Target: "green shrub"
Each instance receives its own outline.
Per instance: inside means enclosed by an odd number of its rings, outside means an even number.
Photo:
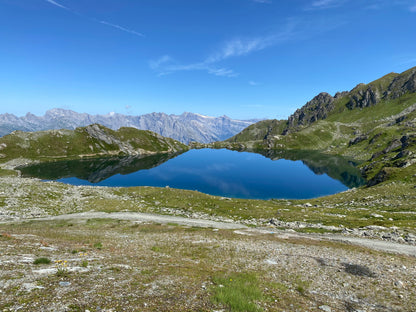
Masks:
[[[50,264],[51,262],[51,260],[45,257],[42,257],[35,259],[33,263],[34,264],[36,265],[41,264]]]

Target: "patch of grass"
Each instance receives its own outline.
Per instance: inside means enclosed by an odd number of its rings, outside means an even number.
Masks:
[[[172,226],[179,226],[179,224],[178,223],[168,222],[167,225]]]
[[[51,262],[52,261],[48,258],[44,257],[40,257],[40,258],[35,259],[33,263],[34,264],[36,265],[41,264],[50,264]]]
[[[161,247],[154,245],[156,246],[152,246],[151,249],[152,251],[157,252],[161,252],[162,248],[161,250]]]
[[[54,274],[58,277],[65,278],[63,277],[68,277],[69,275],[69,271],[65,268],[58,268],[56,273]]]
[[[86,311],[78,305],[74,304],[69,304],[71,305],[68,305],[69,312],[79,312]]]
[[[259,286],[259,283],[256,274],[252,273],[236,273],[228,275],[218,275],[213,277],[214,286],[212,290],[212,301],[217,304],[221,304],[227,307],[228,311],[254,312],[263,311],[255,302],[263,300],[263,293]]]
[[[83,260],[81,264],[81,267],[87,268],[89,263],[88,262],[87,260]]]
[[[308,281],[303,280],[299,277],[297,277],[295,281],[295,288],[300,294],[305,295],[306,292],[310,285],[310,282]]]
[[[326,233],[338,233],[342,231],[340,230],[336,231],[332,230],[330,230],[323,228],[305,227],[307,228],[299,228],[295,229],[296,232],[303,233],[317,233],[321,234]]]
[[[99,250],[100,250],[104,247],[103,246],[101,242],[98,242],[94,244],[93,247]]]
[[[0,169],[0,177],[7,177],[11,176],[14,177],[18,175],[18,173],[14,170],[12,170]]]
[[[285,285],[285,284],[278,282],[273,282],[269,284],[270,288],[271,288],[277,291],[282,292],[287,292],[289,290],[288,286]]]

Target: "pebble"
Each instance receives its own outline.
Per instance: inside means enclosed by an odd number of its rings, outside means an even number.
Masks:
[[[379,214],[373,213],[370,215],[376,218],[384,218],[384,216]]]
[[[404,284],[401,280],[397,280],[399,281],[394,282],[394,286],[401,288],[405,287],[404,286]]]
[[[331,312],[332,310],[329,306],[325,305],[321,305],[323,306],[319,306],[319,309],[326,312]]]

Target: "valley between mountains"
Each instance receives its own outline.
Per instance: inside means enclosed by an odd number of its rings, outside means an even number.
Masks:
[[[70,130],[48,130],[37,132],[15,131],[0,138],[0,310],[7,311],[413,311],[416,303],[416,67],[400,74],[392,73],[368,84],[361,84],[350,91],[340,92],[333,96],[322,92],[285,120],[265,120],[252,124],[233,137],[212,143],[202,141],[188,145],[153,132],[124,127],[115,131],[97,123]],[[341,155],[356,163],[366,181],[366,185],[333,195],[305,200],[251,200],[212,196],[195,191],[149,187],[113,188],[69,185],[20,177],[19,166],[34,163],[94,157],[172,155],[203,147],[222,148],[259,153],[274,159],[290,157],[292,151],[317,152],[327,155]],[[308,159],[318,166],[320,158]]]

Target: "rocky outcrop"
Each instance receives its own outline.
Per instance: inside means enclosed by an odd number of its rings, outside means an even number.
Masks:
[[[361,108],[373,106],[377,104],[380,100],[381,99],[381,95],[379,91],[378,90],[374,90],[370,85],[366,90],[359,90],[357,93],[350,95],[349,94],[350,100],[346,105],[348,109]]]
[[[350,100],[346,105],[348,109],[361,108],[372,106],[378,104],[382,100],[391,99],[393,100],[398,98],[407,93],[412,93],[416,92],[416,67],[415,67],[399,75],[392,73],[386,76],[391,76],[391,80],[387,88],[383,88],[383,87],[374,83],[367,86],[362,84],[359,85],[350,92]]]
[[[416,134],[403,135],[400,139],[393,139],[383,150],[372,155],[370,162],[362,168],[362,172],[363,176],[368,176],[368,173],[373,172],[375,168],[380,167],[380,162],[384,165],[380,168],[372,178],[368,180],[367,185],[369,186],[373,186],[389,179],[392,170],[396,170],[398,168],[405,168],[416,163],[416,155],[414,155],[414,148],[416,145]]]
[[[359,143],[368,139],[368,136],[366,135],[360,135],[355,138],[349,141],[349,146],[355,145]]]
[[[291,128],[295,128],[298,126],[304,126],[323,119],[327,118],[329,112],[331,112],[334,108],[334,102],[335,98],[328,93],[322,92],[315,97],[310,101],[305,104],[302,108],[295,111],[288,119],[288,127],[285,131],[284,134],[288,133]],[[337,95],[340,96],[341,92]]]
[[[348,110],[361,109],[377,105],[381,101],[389,99],[395,99],[407,93],[412,93],[416,92],[416,67],[400,74],[391,73],[367,85],[362,83],[359,84],[350,91],[338,92],[332,97],[330,94],[323,92],[319,94],[301,108],[297,110],[288,118],[287,126],[281,134],[287,134],[297,130],[300,127],[309,125],[319,120],[323,120],[327,118],[335,108],[337,101],[347,97],[348,100],[345,105]]]
[[[393,79],[392,83],[390,84],[388,88],[385,92],[383,96],[385,98],[389,98],[394,99],[398,98],[404,94],[408,93],[412,93],[416,92],[416,67],[405,72]]]

